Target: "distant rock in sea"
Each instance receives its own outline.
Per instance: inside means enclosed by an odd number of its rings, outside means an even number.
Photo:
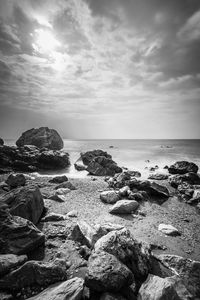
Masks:
[[[22,133],[21,137],[16,141],[16,146],[21,147],[25,145],[34,145],[39,148],[47,148],[53,150],[59,150],[63,148],[64,144],[62,139],[56,130],[52,129],[50,129],[47,127],[41,127],[37,129],[33,128]]]

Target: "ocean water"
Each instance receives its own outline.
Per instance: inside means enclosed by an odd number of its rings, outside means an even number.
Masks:
[[[143,178],[146,178],[149,174],[149,168],[158,164],[159,168],[157,172],[165,173],[164,166],[169,165],[179,160],[185,160],[195,162],[200,168],[200,140],[129,140],[70,140],[64,139],[64,149],[69,153],[70,157],[71,165],[68,169],[56,172],[60,174],[66,174],[70,177],[83,177],[87,176],[87,171],[75,171],[74,164],[79,157],[81,152],[97,149],[102,149],[112,155],[114,161],[120,166],[126,167],[132,170],[137,170],[141,172]],[[6,144],[12,144],[15,142],[10,140]]]

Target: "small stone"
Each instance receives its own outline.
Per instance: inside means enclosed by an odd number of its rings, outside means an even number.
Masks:
[[[171,225],[161,224],[158,226],[158,230],[167,235],[174,236],[181,235],[179,231],[174,227]]]

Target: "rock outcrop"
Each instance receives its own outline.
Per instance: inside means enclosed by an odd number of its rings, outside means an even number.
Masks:
[[[37,129],[33,128],[22,133],[21,137],[16,141],[16,145],[19,147],[23,147],[25,145],[33,145],[39,148],[47,148],[53,150],[59,150],[63,148],[64,144],[62,139],[56,130],[52,129],[50,129],[47,127],[41,127]]]
[[[197,173],[198,171],[198,167],[195,163],[191,162],[183,161],[177,161],[177,162],[169,167],[168,170],[170,174],[185,174],[190,172]]]

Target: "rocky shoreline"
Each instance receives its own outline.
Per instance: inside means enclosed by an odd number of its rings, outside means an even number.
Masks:
[[[200,240],[199,231],[200,179],[197,166],[193,163],[187,162],[177,162],[168,168],[168,174],[155,173],[146,181],[140,180],[140,172],[122,169],[117,166],[110,155],[100,150],[95,150],[81,155],[79,162],[93,175],[86,178],[69,180],[66,176],[38,177],[30,173],[14,173],[12,166],[9,173],[1,175],[0,190],[0,300],[15,300],[30,299],[34,300],[95,299],[105,300],[120,299],[156,300],[169,299],[200,299]],[[62,151],[34,148],[34,152]],[[2,144],[0,151],[8,148]]]

